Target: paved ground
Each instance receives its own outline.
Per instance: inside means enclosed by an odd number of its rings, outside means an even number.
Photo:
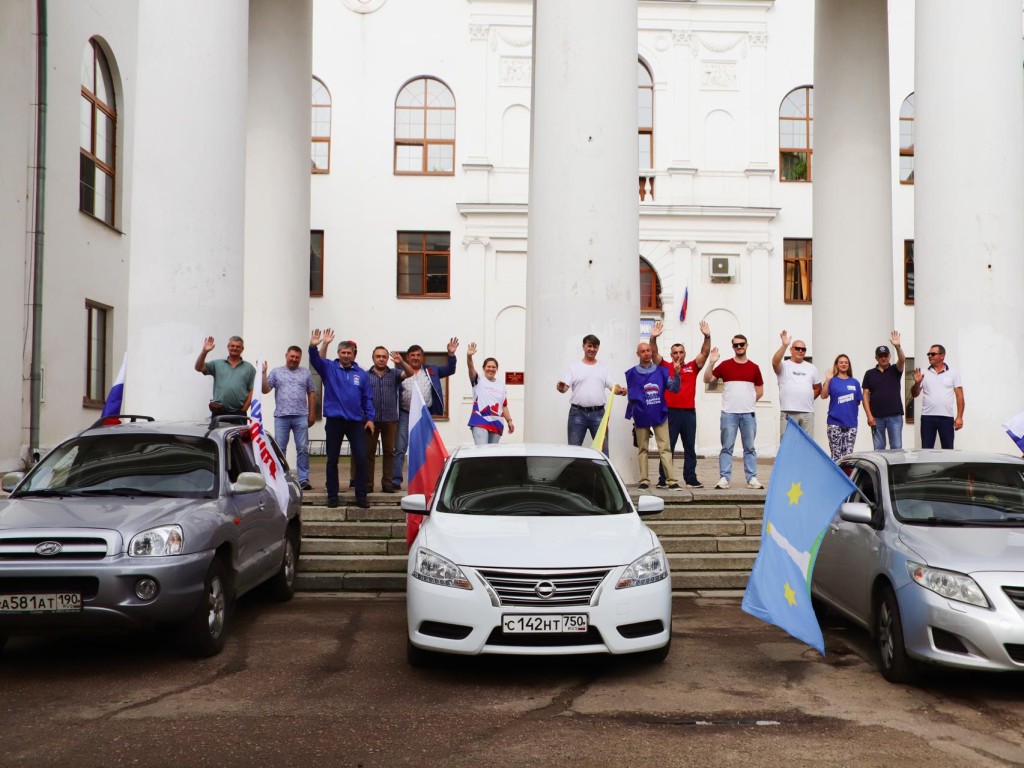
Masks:
[[[737,600],[676,599],[672,654],[664,664],[652,666],[611,658],[460,658],[435,669],[413,670],[406,665],[404,600],[400,597],[301,596],[284,605],[242,600],[225,651],[213,660],[181,660],[170,645],[151,635],[96,639],[12,640],[0,657],[1,765],[10,767],[175,766],[442,766],[449,768],[524,766],[828,766],[940,766],[948,768],[1024,765],[1024,696],[1019,677],[941,674],[917,688],[890,685],[877,675],[864,634],[834,622],[826,631],[826,658],[740,611]]]

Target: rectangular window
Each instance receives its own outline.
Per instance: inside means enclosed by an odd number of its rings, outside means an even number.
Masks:
[[[399,297],[449,297],[450,232],[398,232],[397,275],[397,293]]]
[[[87,316],[85,392],[82,405],[89,407],[103,407],[107,395],[107,362],[109,355],[109,319],[111,308],[88,300],[85,303]]]
[[[904,304],[909,305],[914,305],[914,240],[904,240]]]
[[[914,376],[914,358],[910,357],[906,357],[904,371],[904,391],[905,413],[905,423],[910,424],[915,424],[915,416],[914,399],[911,393],[915,383]]]
[[[784,239],[784,270],[785,274],[784,299],[786,303],[811,303],[812,260],[812,241],[808,239]]]
[[[311,230],[310,235],[310,285],[309,292],[311,297],[323,297],[324,243],[324,230]]]

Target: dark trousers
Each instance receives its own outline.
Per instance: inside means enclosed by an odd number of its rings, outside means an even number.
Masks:
[[[674,450],[678,438],[682,438],[684,457],[683,477],[686,484],[694,485],[698,483],[696,472],[696,456],[695,445],[696,423],[696,409],[668,408],[669,447],[670,455]],[[659,484],[666,482],[665,468],[659,463]]]
[[[374,482],[376,452],[378,441],[381,445],[382,459],[381,489],[393,487],[393,480],[395,460],[395,447],[398,428],[398,422],[375,422],[373,432],[367,431],[365,440],[366,444],[367,481],[368,490],[372,490]]]
[[[954,445],[954,418],[947,416],[921,415],[921,436],[922,448],[927,449],[934,448],[937,435],[942,449],[952,449]]]
[[[366,446],[363,421],[327,417],[325,441],[326,457],[326,489],[328,498],[338,498],[339,489],[338,462],[343,439],[348,439],[355,467],[355,493],[357,499],[367,499]]]

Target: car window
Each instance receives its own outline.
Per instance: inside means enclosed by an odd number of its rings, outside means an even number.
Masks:
[[[438,510],[463,514],[500,515],[534,515],[538,516],[620,514],[631,511],[627,495],[606,461],[564,457],[519,456],[515,457],[470,457],[454,460],[442,484],[438,501]]]
[[[893,466],[890,471],[894,511],[901,520],[912,523],[939,524],[999,524],[1024,525],[1024,473],[1019,465],[1007,463],[961,462],[929,462]]]
[[[229,481],[234,484],[242,472],[251,472],[258,471],[255,463],[255,459],[252,450],[251,440],[244,439],[249,435],[233,435],[228,439],[227,456],[227,469]]]
[[[18,491],[17,496],[52,494],[85,495],[105,495],[211,496],[217,493],[217,451],[215,442],[204,438],[172,435],[134,433],[92,435],[71,440],[54,449],[31,471]]]

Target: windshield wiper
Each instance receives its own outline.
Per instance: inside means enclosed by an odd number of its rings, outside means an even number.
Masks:
[[[137,496],[150,497],[166,497],[172,495],[167,492],[162,492],[152,491],[129,487],[116,487],[114,488],[92,488],[79,491],[77,495],[88,496],[108,496],[131,497]]]
[[[80,496],[84,494],[80,490],[57,489],[36,489],[32,490],[21,491],[15,494],[12,494],[11,498],[42,497],[55,497],[55,498]]]

